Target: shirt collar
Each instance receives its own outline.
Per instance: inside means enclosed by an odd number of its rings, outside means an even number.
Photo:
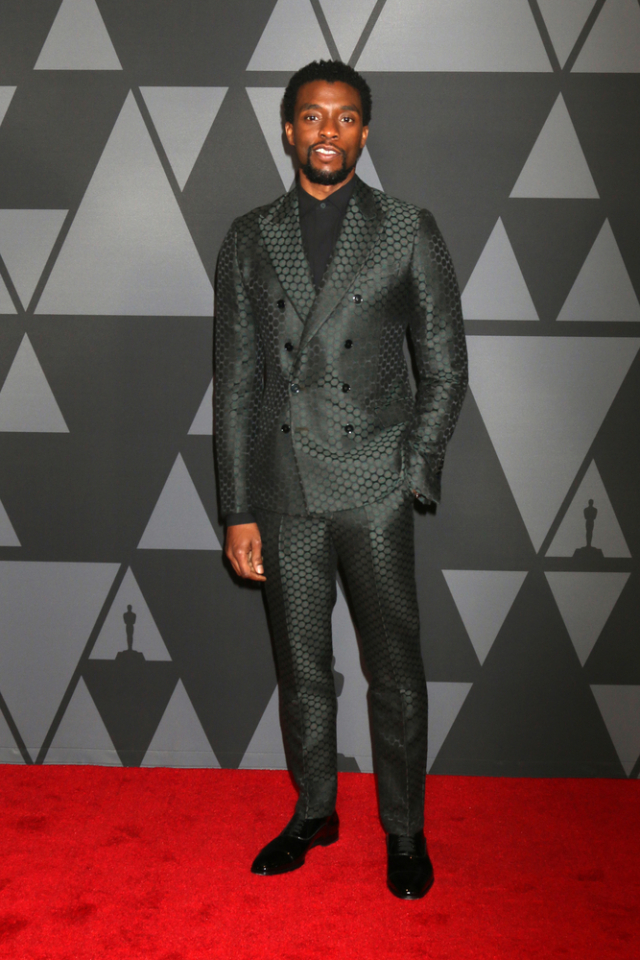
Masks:
[[[328,196],[324,201],[319,200],[312,196],[304,190],[300,184],[299,178],[296,182],[296,186],[300,211],[300,215],[304,216],[317,208],[321,202],[329,203],[337,209],[341,215],[345,213],[347,207],[355,186],[355,176],[348,182]]]

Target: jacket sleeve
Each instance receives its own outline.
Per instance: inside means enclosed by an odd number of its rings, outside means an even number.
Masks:
[[[409,325],[418,369],[418,384],[413,416],[406,434],[403,453],[406,480],[422,502],[440,501],[440,481],[446,446],[453,432],[466,391],[468,378],[466,346],[458,285],[449,253],[432,215],[422,210],[413,252],[411,271],[413,306]]]
[[[236,224],[234,224],[225,239],[219,255],[216,289],[215,358],[215,396],[216,454],[218,469],[218,485],[221,513],[223,517],[233,514],[246,514],[251,512],[248,473],[252,441],[254,436],[263,382],[263,357],[256,324],[238,261]]]

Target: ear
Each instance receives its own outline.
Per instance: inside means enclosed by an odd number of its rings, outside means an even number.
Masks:
[[[360,145],[360,149],[363,149],[367,141],[369,131],[369,127],[363,127],[362,132]]]
[[[285,122],[284,128],[288,143],[292,146],[295,146],[295,141],[293,124],[289,122]]]

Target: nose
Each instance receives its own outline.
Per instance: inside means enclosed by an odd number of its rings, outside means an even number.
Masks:
[[[337,138],[339,134],[336,121],[331,117],[326,117],[323,122],[320,132],[320,135],[323,139],[328,140]]]

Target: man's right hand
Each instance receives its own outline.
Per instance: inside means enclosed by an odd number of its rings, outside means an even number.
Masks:
[[[264,570],[262,558],[262,545],[258,525],[254,523],[231,525],[226,531],[225,553],[236,573],[243,578],[259,581],[265,581]]]

